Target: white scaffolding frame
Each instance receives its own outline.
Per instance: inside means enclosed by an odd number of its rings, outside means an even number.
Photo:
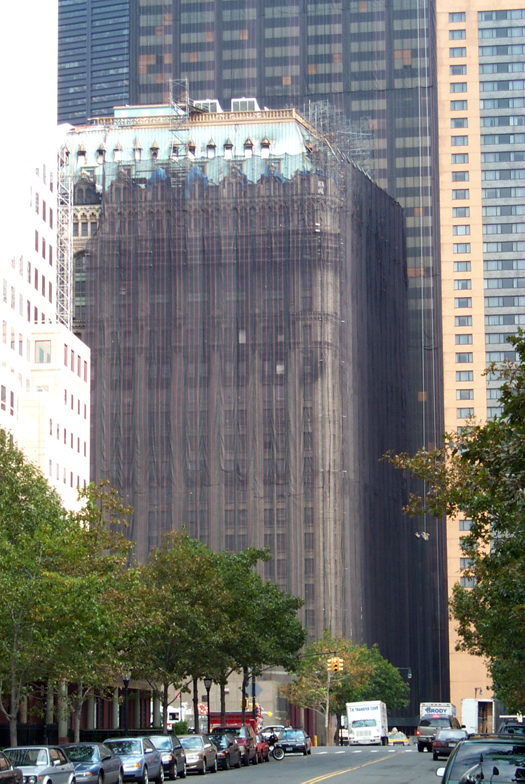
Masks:
[[[58,156],[57,201],[57,291],[56,303],[57,319],[70,330],[72,329],[73,277],[72,272],[73,243],[72,232],[72,181],[69,175],[69,152],[65,144],[60,150]]]

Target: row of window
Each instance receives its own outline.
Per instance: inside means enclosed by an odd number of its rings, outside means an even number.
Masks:
[[[71,411],[75,411],[75,399],[73,394],[68,395],[67,389],[64,390],[64,403],[67,407],[69,400],[70,402]],[[83,403],[82,405],[81,400],[77,398],[77,413],[80,417],[81,410],[83,404],[83,414],[84,419],[87,419],[87,404]]]
[[[63,443],[67,446],[69,441],[70,447],[71,449],[75,449],[76,444],[76,450],[80,455],[81,451],[81,440],[79,436],[75,437],[71,431],[69,440],[68,439],[67,429],[63,427]],[[49,435],[54,437],[55,429],[54,424],[52,419],[49,419]],[[61,428],[59,423],[56,423],[56,436],[57,440],[61,440]],[[83,440],[83,456],[87,457],[87,442]]]
[[[15,416],[15,395],[13,391],[8,391],[5,385],[0,385],[0,409],[7,412],[8,408],[11,416]],[[9,405],[8,402],[8,398],[9,400]]]
[[[35,211],[37,214],[41,214],[42,219],[44,222],[49,221],[49,227],[53,229],[53,209],[49,206],[49,210],[44,199],[40,205],[40,197],[37,191],[35,194],[35,202],[34,200]]]
[[[69,471],[70,485],[71,488],[76,487],[80,487],[80,478],[77,474],[76,481],[76,486],[74,483],[74,476],[73,472]],[[56,462],[56,480],[61,482],[61,472],[60,465]],[[68,470],[63,466],[62,472],[63,480],[63,484],[67,484],[67,478]],[[52,479],[53,475],[53,461],[49,460],[49,475]],[[84,478],[83,484],[86,488],[86,480]]]
[[[87,361],[83,360],[80,355],[75,353],[74,349],[68,350],[67,344],[64,344],[64,365],[74,372],[80,379],[82,376],[82,365],[83,367],[83,379],[86,383],[88,380],[87,365]]]
[[[24,348],[24,338],[22,333],[18,333],[18,343],[16,337],[17,334],[14,327],[9,328],[7,322],[3,319],[2,326],[2,340],[5,345],[8,345],[8,337],[10,333],[10,344],[11,349],[18,352],[20,356],[24,356],[23,346]],[[30,341],[26,338],[26,357],[27,361],[30,361]]]
[[[46,243],[46,239],[44,237],[40,237],[39,232],[35,229],[35,249],[36,253],[41,252],[42,258],[48,260],[50,266],[54,265],[53,264],[53,246]]]

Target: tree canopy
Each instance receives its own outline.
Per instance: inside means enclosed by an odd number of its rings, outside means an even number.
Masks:
[[[497,696],[512,710],[525,710],[525,502],[525,345],[523,333],[520,329],[518,335],[508,339],[516,349],[517,361],[489,367],[490,378],[500,381],[501,414],[485,424],[471,423],[457,432],[445,434],[442,448],[431,451],[421,450],[413,456],[405,454],[388,457],[394,465],[424,480],[428,489],[427,497],[412,496],[406,511],[411,514],[419,514],[426,510],[435,515],[460,516],[467,521],[460,547],[468,565],[463,572],[466,584],[455,584],[451,600],[451,611],[458,624],[459,648],[486,659]]]

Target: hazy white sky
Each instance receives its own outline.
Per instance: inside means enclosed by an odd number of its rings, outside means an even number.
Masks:
[[[57,30],[58,0],[5,0],[2,4],[2,21],[0,36],[0,145],[3,177],[0,192],[0,264],[5,262],[5,254],[19,233],[20,200],[26,200],[28,192],[26,172],[39,161],[45,148],[56,143],[57,69]]]

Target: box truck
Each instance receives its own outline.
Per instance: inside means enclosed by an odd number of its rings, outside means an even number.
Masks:
[[[388,725],[386,704],[380,701],[364,701],[360,702],[346,703],[347,714],[348,736],[348,744],[373,744],[388,745]]]

